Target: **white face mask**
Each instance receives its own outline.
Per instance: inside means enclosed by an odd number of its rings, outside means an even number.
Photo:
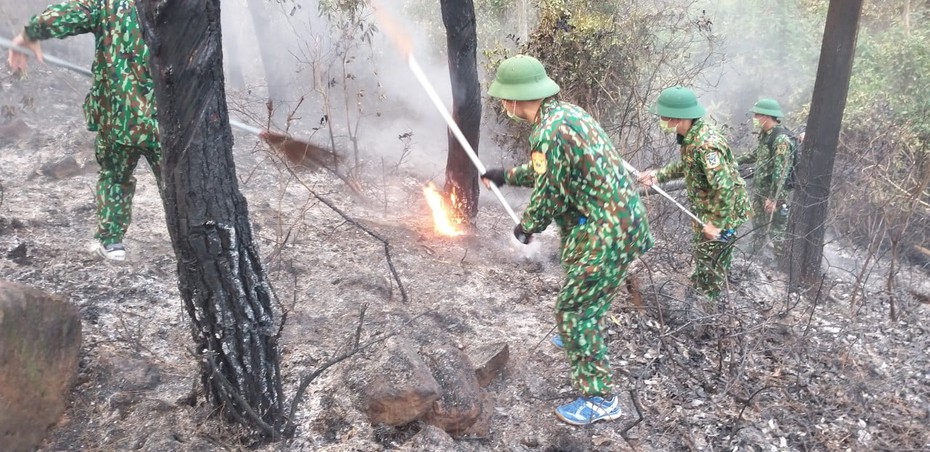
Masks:
[[[525,118],[520,117],[515,114],[516,105],[516,101],[512,101],[514,110],[512,111],[507,108],[507,101],[504,101],[503,106],[506,114],[508,118],[516,122],[521,123],[526,122]]]
[[[674,126],[671,125],[669,120],[660,119],[659,124],[660,129],[664,132],[669,134],[678,132],[677,131],[677,126],[678,125]]]
[[[762,121],[761,119],[757,117],[753,117],[752,120],[752,124],[753,128],[757,129],[761,129],[762,127]]]

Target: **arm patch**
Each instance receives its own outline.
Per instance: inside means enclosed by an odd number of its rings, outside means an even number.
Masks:
[[[711,151],[704,155],[705,162],[708,169],[713,169],[720,165],[721,161],[719,153],[716,151]]]
[[[532,164],[534,171],[538,174],[544,174],[547,169],[547,161],[546,156],[543,152],[535,151],[531,154],[532,160]]]

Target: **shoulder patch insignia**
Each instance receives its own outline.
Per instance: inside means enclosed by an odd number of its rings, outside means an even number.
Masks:
[[[532,158],[532,164],[534,171],[538,174],[544,174],[547,169],[547,162],[545,153],[538,152],[532,152],[531,156]]]
[[[720,157],[717,151],[709,152],[705,155],[705,161],[708,168],[715,168],[720,165]]]

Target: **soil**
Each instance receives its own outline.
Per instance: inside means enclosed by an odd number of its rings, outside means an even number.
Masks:
[[[836,241],[829,245],[824,285],[815,297],[800,298],[786,290],[786,276],[737,252],[728,301],[715,307],[687,305],[682,301],[690,267],[685,217],[658,213],[668,206],[660,199],[648,200],[659,245],[643,259],[635,273],[646,307],[635,306],[622,292],[604,321],[618,388],[630,416],[580,429],[560,423],[552,408],[573,398],[565,357],[548,342],[553,325],[552,308],[563,277],[556,253],[558,238],[550,229],[526,247],[510,238],[510,220],[492,198],[484,199],[475,228],[466,237],[444,238],[434,233],[421,190],[429,176],[406,163],[385,171],[374,156],[360,179],[364,197],[355,195],[342,181],[325,173],[290,172],[253,137],[236,132],[235,154],[240,187],[249,202],[251,222],[286,322],[281,347],[285,392],[292,397],[299,378],[347,348],[355,336],[362,307],[367,306],[361,339],[436,322],[466,351],[491,342],[507,341],[511,355],[506,371],[487,388],[495,405],[488,437],[451,440],[418,423],[399,428],[370,425],[354,405],[341,376],[354,368],[352,359],[336,365],[312,383],[298,411],[296,438],[267,445],[223,418],[202,397],[187,315],[178,294],[175,259],[154,179],[143,163],[138,170],[133,222],[125,241],[130,256],[124,265],[102,262],[87,250],[93,244],[95,167],[92,134],[84,130],[80,106],[87,86],[84,78],[53,68],[34,68],[28,80],[5,78],[0,86],[3,134],[0,138],[0,277],[57,293],[79,308],[84,328],[79,377],[65,413],[41,450],[180,450],[354,450],[571,451],[594,450],[930,450],[930,366],[927,328],[930,306],[915,301],[908,288],[927,277],[919,268],[900,267],[889,291],[882,261],[868,261],[864,252]],[[351,222],[362,224],[386,240],[404,292],[390,273],[383,244]],[[346,213],[350,222],[320,201],[317,195]],[[516,201],[527,195],[506,187],[505,193]],[[897,318],[889,318],[893,301]]]

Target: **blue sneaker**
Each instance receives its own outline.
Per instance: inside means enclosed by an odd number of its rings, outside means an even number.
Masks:
[[[564,344],[562,339],[560,335],[556,335],[552,337],[551,342],[554,346],[560,349],[564,349]]]
[[[611,420],[619,418],[623,415],[622,409],[618,399],[615,395],[608,398],[604,398],[597,396],[592,397],[580,397],[568,404],[561,406],[556,409],[557,416],[563,421],[569,424],[581,426],[588,425],[601,420]]]

